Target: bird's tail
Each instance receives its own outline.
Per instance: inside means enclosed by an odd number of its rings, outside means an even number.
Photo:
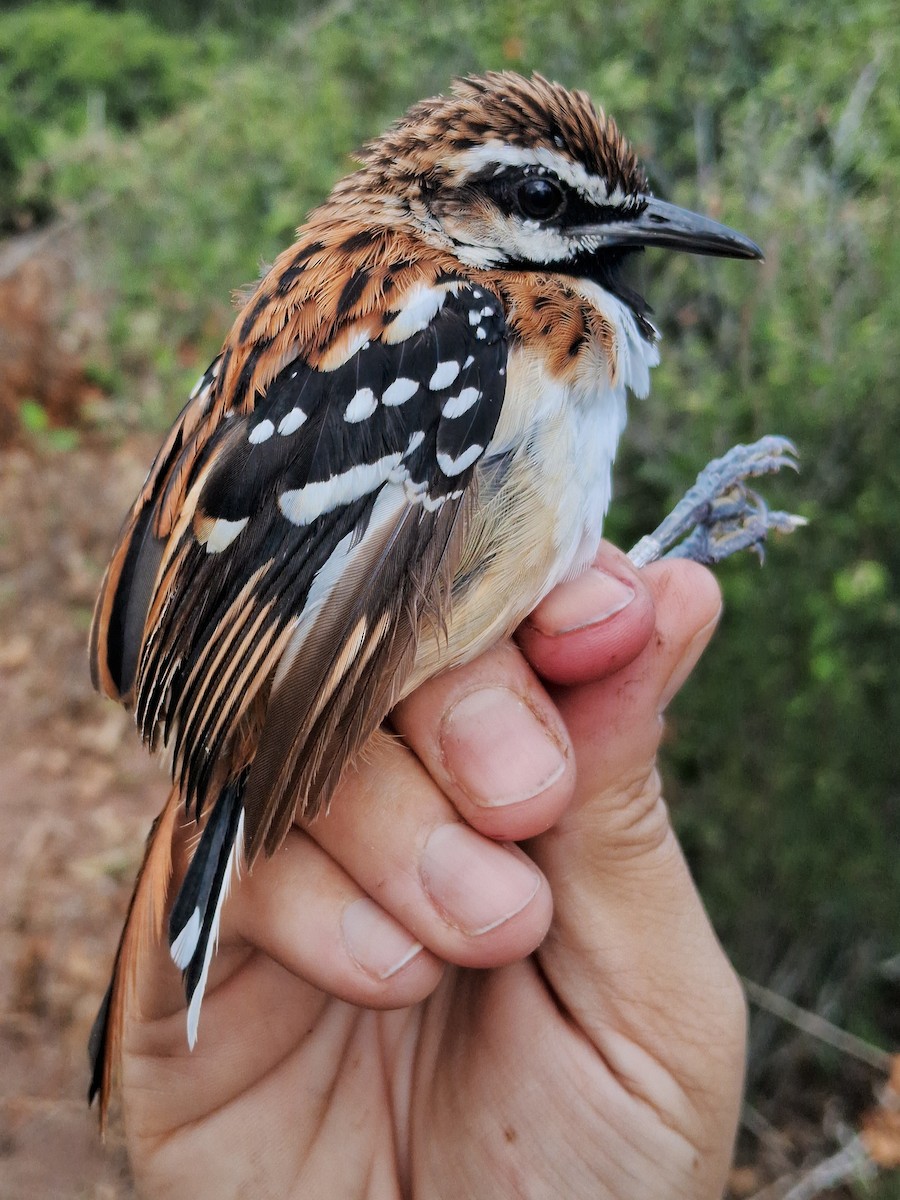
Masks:
[[[199,1015],[212,956],[216,947],[222,910],[233,876],[239,872],[243,837],[243,812],[241,798],[246,780],[245,771],[227,781],[213,805],[173,905],[168,922],[168,939],[172,960],[181,969],[187,1003],[187,1036],[191,1049],[196,1044]],[[179,788],[174,787],[164,809],[151,828],[145,852],[115,958],[111,982],[94,1023],[89,1042],[91,1073],[88,1102],[99,1096],[100,1126],[104,1131],[114,1075],[119,1066],[125,1017],[136,996],[137,964],[162,937],[172,864],[172,845],[176,817],[181,808]]]
[[[101,1133],[105,1130],[114,1075],[119,1066],[126,1010],[133,1004],[136,992],[137,967],[151,943],[157,943],[162,931],[166,899],[171,872],[172,839],[179,802],[179,791],[174,787],[162,812],[154,821],[147,838],[144,855],[115,956],[111,980],[91,1030],[89,1045],[91,1077],[88,1095],[89,1104],[98,1096]]]
[[[196,1044],[199,1016],[211,961],[217,943],[222,909],[233,879],[240,874],[243,840],[244,813],[241,801],[248,775],[246,770],[228,780],[217,798],[203,831],[170,914],[168,929],[168,938],[173,962],[181,969],[187,1003],[187,1037],[191,1050]]]

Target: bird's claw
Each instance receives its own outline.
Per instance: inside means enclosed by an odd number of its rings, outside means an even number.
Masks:
[[[789,533],[807,523],[803,517],[779,511],[770,511],[763,498],[745,485],[748,479],[777,472],[785,467],[798,470],[797,451],[792,442],[781,436],[767,436],[750,445],[737,445],[720,458],[709,463],[683,498],[655,531],[638,542],[628,555],[638,568],[664,557],[681,557],[708,564],[719,562],[740,550],[751,549],[764,562],[764,543],[770,531]]]

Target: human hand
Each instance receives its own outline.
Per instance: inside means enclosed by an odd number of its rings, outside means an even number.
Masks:
[[[661,563],[637,573],[619,552],[605,545],[589,575],[555,590],[510,644],[427,684],[400,706],[392,720],[403,741],[381,737],[343,784],[328,815],[292,832],[276,857],[256,867],[229,899],[195,1050],[187,1051],[180,980],[164,949],[143,961],[137,984],[142,1019],[125,1028],[123,1094],[130,1155],[137,1180],[147,1197],[451,1198],[712,1198],[722,1192],[738,1113],[744,1045],[744,1007],[739,985],[712,932],[668,822],[655,764],[663,710],[706,646],[719,613],[719,594],[710,573],[688,562]]]

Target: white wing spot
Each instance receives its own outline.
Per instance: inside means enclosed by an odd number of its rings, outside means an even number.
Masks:
[[[427,491],[416,497],[426,511],[431,512],[438,511],[447,501],[455,501],[462,497],[463,493],[462,489],[433,498],[427,494]]]
[[[490,316],[494,315],[494,309],[490,306],[485,306],[481,311],[481,316]]]
[[[429,390],[443,390],[453,383],[460,371],[460,364],[452,360],[439,363],[428,384]],[[478,333],[483,332],[479,328]]]
[[[382,403],[387,406],[397,406],[403,404],[419,390],[419,382],[408,378],[398,378],[386,388],[382,396]]]
[[[422,495],[418,498],[423,508],[427,512],[435,512],[440,510],[449,498],[445,495],[441,495],[432,499],[427,493]]]
[[[409,481],[409,469],[401,462],[391,472],[388,478],[391,483],[406,485]],[[424,442],[425,436],[424,431],[415,431],[410,435],[407,447],[403,455],[404,460],[410,455]]]
[[[446,290],[433,286],[419,283],[413,286],[406,295],[395,319],[385,330],[381,340],[386,344],[398,344],[424,329],[429,325],[443,305],[447,294]]]
[[[248,524],[249,516],[240,519],[232,520],[221,518],[216,519],[205,542],[206,553],[218,553],[224,550],[232,543]]]
[[[477,299],[482,297],[482,293],[479,289],[474,289],[472,293],[473,297]]]
[[[469,368],[474,362],[474,356],[469,355],[466,359],[463,365],[463,369]]]
[[[278,427],[278,431],[279,435],[286,436],[292,434],[304,424],[307,419],[306,413],[300,407],[294,407],[280,420]]]
[[[455,459],[444,453],[438,453],[437,457],[438,465],[444,474],[451,477],[460,474],[471,466],[479,457],[483,453],[484,447],[477,443],[471,445]]]
[[[481,340],[485,340],[487,336],[485,329],[479,325],[476,330],[476,337]]]
[[[376,490],[389,479],[402,460],[404,452],[396,452],[379,459],[373,463],[358,465],[325,481],[311,482],[300,488],[286,491],[278,498],[279,509],[288,520],[299,526],[309,525],[320,516],[348,504]]]
[[[357,423],[370,417],[376,410],[378,403],[371,388],[365,387],[357,391],[345,409],[344,418],[348,423]]]
[[[273,435],[275,428],[271,420],[265,419],[253,428],[248,437],[249,444],[260,444],[266,441]]]
[[[336,339],[323,354],[318,366],[319,371],[334,371],[369,344],[368,331],[351,328]]]
[[[447,418],[456,418],[467,412],[481,397],[481,391],[474,387],[463,388],[458,396],[449,398],[442,407],[442,415]]]
[[[482,313],[474,309],[468,311],[468,318],[470,325],[475,326],[479,325],[482,319]]]

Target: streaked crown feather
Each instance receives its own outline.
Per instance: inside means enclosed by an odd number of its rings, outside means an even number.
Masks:
[[[463,162],[471,150],[487,145],[514,147],[527,151],[546,151],[565,158],[606,182],[609,189],[632,195],[646,190],[646,176],[635,154],[615,124],[583,91],[572,91],[535,73],[529,79],[510,71],[493,71],[456,80],[449,95],[440,95],[417,103],[382,135],[366,145],[362,161],[395,177],[426,177],[438,182],[453,173],[455,161]]]

